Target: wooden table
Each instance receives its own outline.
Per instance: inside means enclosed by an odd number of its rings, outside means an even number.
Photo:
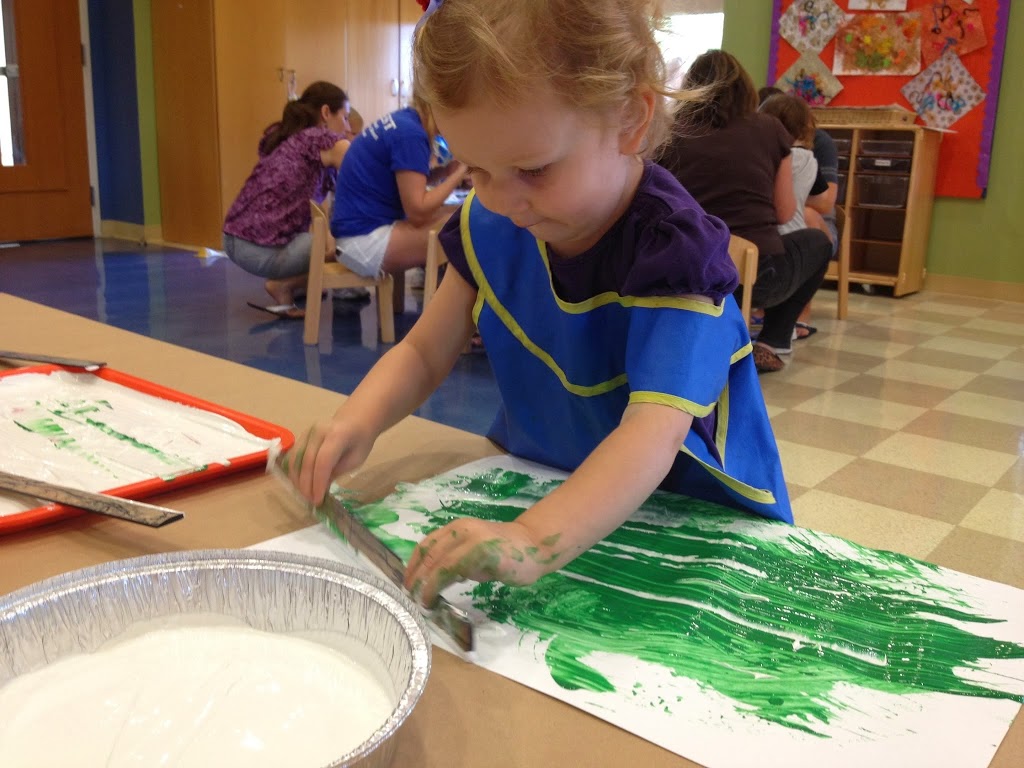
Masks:
[[[698,765],[569,706],[435,648],[433,669],[424,695],[401,734],[396,766],[435,766],[439,768],[526,766],[693,766]],[[244,547],[309,526],[310,519],[287,504],[271,479],[257,471],[159,496],[156,501],[186,513],[185,520],[154,530],[121,521],[90,515],[0,538],[0,594],[70,570],[123,558],[186,549]],[[102,361],[114,368],[285,426],[298,435],[315,421],[329,416],[345,398],[339,394],[144,337],[0,293],[0,328],[4,328],[4,347]],[[349,484],[368,499],[386,496],[398,481],[418,481],[475,459],[499,453],[487,439],[411,416],[381,436],[365,468]],[[1024,763],[1024,717],[1018,716],[990,768],[1016,768]]]

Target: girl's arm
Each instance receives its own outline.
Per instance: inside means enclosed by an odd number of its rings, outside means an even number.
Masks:
[[[792,154],[783,158],[777,170],[774,185],[773,199],[778,224],[783,224],[791,220],[796,212],[796,201],[793,187],[792,164]]]
[[[565,565],[619,527],[645,501],[667,475],[692,424],[691,415],[670,407],[646,402],[628,406],[619,425],[561,486],[510,523],[496,523],[465,517],[431,533],[418,546],[407,569],[405,584],[424,604],[430,605],[440,590],[457,580],[498,580],[513,584],[527,584]]]
[[[362,464],[379,434],[410,414],[432,393],[448,374],[475,329],[471,313],[477,293],[456,271],[450,269],[424,313],[403,340],[381,358],[330,420],[312,427],[290,453],[295,455],[287,464],[292,481],[303,496],[316,504],[323,499],[333,478]]]
[[[333,167],[338,170],[342,163],[342,161],[350,146],[350,142],[346,139],[342,139],[337,142],[329,149],[320,151],[320,155],[321,163],[326,167]]]
[[[460,163],[442,182],[432,189],[427,190],[427,177],[423,174],[413,171],[397,171],[395,175],[403,208],[410,223],[417,227],[425,226],[431,222],[446,199],[458,186],[464,178],[468,169],[465,165]]]

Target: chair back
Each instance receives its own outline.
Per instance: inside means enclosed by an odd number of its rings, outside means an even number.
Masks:
[[[305,315],[303,339],[306,345],[318,344],[323,291],[339,288],[358,287],[372,288],[377,292],[378,326],[381,339],[384,343],[395,343],[393,308],[393,295],[394,281],[391,275],[384,275],[376,279],[361,276],[334,260],[324,261],[328,257],[327,248],[328,217],[326,210],[315,201],[310,200],[311,222],[310,226],[311,242],[309,270],[307,285],[307,305]]]
[[[428,305],[437,289],[439,278],[439,269],[448,262],[446,255],[439,242],[437,229],[431,229],[428,235],[428,246],[425,267],[425,274],[423,298],[423,310]]]
[[[837,319],[846,319],[848,312],[849,286],[850,280],[850,233],[849,217],[844,207],[840,205],[835,205],[835,215],[838,243],[837,258],[830,263],[826,275],[826,280],[836,280],[837,286]]]
[[[757,277],[759,255],[757,246],[750,241],[732,234],[729,244],[729,252],[739,275],[739,281],[743,288],[741,306],[741,315],[749,327],[752,305],[752,299],[753,287]]]
[[[311,223],[310,230],[312,239],[311,252],[311,266],[313,258],[316,254],[323,254],[326,250],[328,220],[326,212],[323,207],[314,200],[310,200]]]

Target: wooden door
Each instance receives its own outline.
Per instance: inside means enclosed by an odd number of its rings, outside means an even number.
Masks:
[[[295,72],[298,94],[313,81],[323,80],[339,86],[348,93],[349,89],[346,56],[347,3],[343,0],[336,0],[326,3],[321,0],[288,0],[286,12],[285,68]]]
[[[400,107],[410,106],[412,95],[412,51],[413,35],[416,25],[422,16],[422,10],[415,2],[400,2],[400,47],[399,51],[400,83]]]
[[[220,175],[215,57],[213,0],[154,0],[151,10],[152,24],[158,156],[163,241],[182,245],[220,247],[223,218]]]
[[[225,215],[258,160],[258,144],[263,131],[270,123],[279,120],[288,98],[288,83],[290,76],[285,60],[286,0],[214,0],[214,16],[217,86],[217,107],[221,178],[221,216]]]
[[[79,28],[78,3],[73,0],[0,0],[4,13],[5,40],[13,42],[13,57],[8,51],[7,79],[20,95],[20,108],[23,131],[23,154],[14,165],[0,167],[0,241],[45,239],[93,235],[84,96],[82,50]]]
[[[359,111],[367,124],[399,107],[400,53],[399,0],[349,0],[346,40],[347,84],[352,106]]]

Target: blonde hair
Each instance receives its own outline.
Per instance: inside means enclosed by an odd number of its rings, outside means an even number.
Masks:
[[[666,65],[654,35],[661,19],[660,4],[655,0],[445,0],[420,28],[414,43],[414,88],[419,101],[445,109],[463,109],[481,91],[501,105],[508,106],[526,101],[539,83],[545,83],[570,106],[598,113],[622,109],[642,121],[638,95],[646,88],[658,96],[654,110],[643,153],[650,156],[670,136],[675,100],[689,98],[692,93],[676,91],[666,85]]]

